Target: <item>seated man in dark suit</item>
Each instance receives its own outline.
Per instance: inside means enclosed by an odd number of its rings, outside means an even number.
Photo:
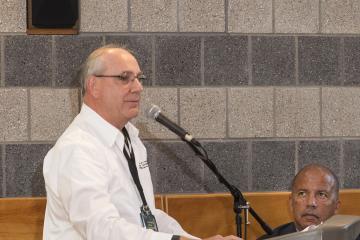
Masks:
[[[339,208],[340,204],[339,197],[339,181],[336,175],[327,167],[317,164],[310,164],[301,169],[294,178],[291,185],[291,193],[289,200],[290,208],[294,218],[294,221],[280,226],[273,230],[273,234],[261,236],[258,240],[270,238],[296,232],[301,231],[310,226],[313,225],[315,226],[325,221],[335,214]],[[356,239],[360,240],[360,236]]]

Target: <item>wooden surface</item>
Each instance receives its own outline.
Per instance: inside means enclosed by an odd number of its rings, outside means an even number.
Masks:
[[[201,237],[206,237],[217,234],[227,235],[236,234],[235,217],[233,210],[233,200],[231,195],[227,194],[210,194],[204,195],[201,194],[197,195],[171,195],[165,196],[167,205],[168,213],[179,221],[186,230],[195,235]],[[270,192],[268,193],[245,193],[244,195],[250,205],[263,220],[273,228],[279,225],[290,221],[291,217],[288,206],[288,192]],[[254,219],[249,215],[250,226],[248,224],[248,239],[256,239],[256,237],[261,236],[264,232]]]
[[[232,197],[228,194],[169,194],[167,195],[158,195],[155,200],[157,208],[163,209],[180,222],[184,229],[194,235],[201,237],[205,237],[217,234],[227,235],[236,233],[234,214],[232,208]],[[46,200],[45,198],[2,198],[0,201],[0,240],[38,240],[42,239],[42,232]],[[281,224],[291,221],[291,215],[289,211],[288,202],[289,192],[261,192],[257,193],[245,193],[245,198],[249,201],[252,208],[273,228]],[[340,200],[342,203],[339,214],[360,215],[360,189],[352,190],[342,190],[340,194]],[[250,224],[248,228],[248,239],[254,239],[263,234],[262,228],[250,216]]]
[[[79,33],[78,29],[66,28],[40,28],[30,27],[32,28],[28,28],[26,32],[29,35],[75,35]]]
[[[35,240],[42,239],[42,232],[46,200],[45,198],[4,198],[0,200],[0,240]]]

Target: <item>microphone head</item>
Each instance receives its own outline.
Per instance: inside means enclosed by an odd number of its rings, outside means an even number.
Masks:
[[[147,111],[147,117],[149,118],[156,119],[161,112],[160,106],[159,108],[157,105],[152,105]]]

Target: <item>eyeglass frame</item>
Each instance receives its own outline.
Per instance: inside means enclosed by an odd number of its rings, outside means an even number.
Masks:
[[[136,79],[138,79],[141,84],[147,79],[145,75],[141,72],[140,73],[136,75],[132,72],[128,71],[124,71],[118,75],[102,75],[92,74],[96,77],[108,77],[115,78],[120,81],[126,83],[126,84],[132,82]],[[132,75],[128,77],[126,76],[121,76],[125,74],[130,74]]]

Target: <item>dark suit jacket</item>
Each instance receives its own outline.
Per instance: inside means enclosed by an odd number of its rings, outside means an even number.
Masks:
[[[285,224],[278,227],[273,230],[273,234],[269,235],[264,235],[257,239],[258,240],[266,239],[283,235],[296,232],[296,228],[294,223],[292,222]]]
[[[264,235],[257,239],[258,240],[266,239],[279,236],[296,232],[296,228],[294,222],[290,222],[290,223],[285,224],[278,227],[273,230],[273,234],[271,235]],[[360,234],[356,239],[356,240],[360,240]]]

